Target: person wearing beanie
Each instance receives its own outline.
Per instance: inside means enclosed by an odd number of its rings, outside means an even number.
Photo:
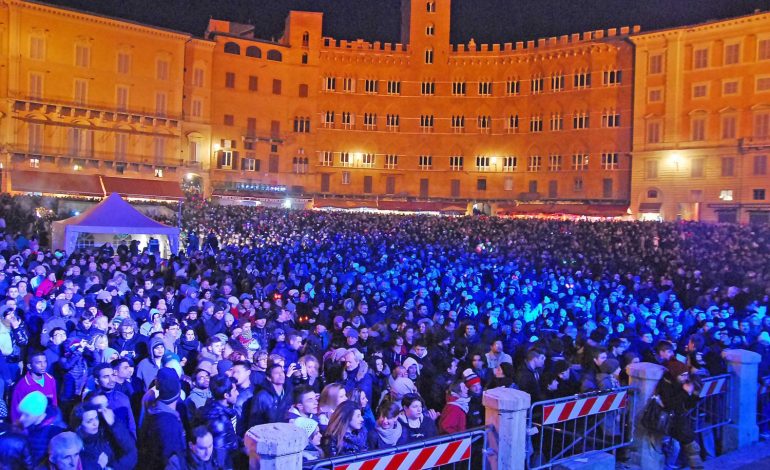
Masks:
[[[621,385],[619,380],[620,370],[621,372],[619,361],[616,359],[610,358],[603,362],[599,367],[600,372],[597,375],[598,389],[603,391],[606,390],[612,390],[620,387]]]
[[[306,433],[308,440],[307,446],[303,451],[303,461],[310,461],[319,459],[322,455],[322,450],[320,449],[321,439],[322,436],[319,427],[318,422],[313,419],[305,417],[298,417],[291,422]]]
[[[158,372],[162,365],[162,360],[166,350],[162,337],[159,335],[154,335],[149,342],[149,356],[138,363],[136,370],[136,377],[138,378],[144,383],[145,389],[149,389]]]
[[[50,405],[48,399],[41,391],[32,391],[21,399],[17,407],[18,417],[17,423],[25,430],[29,444],[30,453],[34,462],[38,462],[45,456],[49,443],[54,436],[66,430],[66,426],[61,422],[58,411]]]
[[[699,400],[700,387],[698,382],[690,377],[690,366],[676,359],[670,359],[666,365],[667,371],[657,385],[656,393],[659,397],[665,411],[673,413],[667,438],[675,439],[680,444],[690,469],[703,469],[703,463],[700,456],[701,450],[694,433],[692,420],[689,415],[691,410],[695,408]]]
[[[469,391],[470,400],[468,409],[466,413],[466,428],[472,428],[482,425],[484,420],[484,408],[482,402],[482,395],[483,389],[481,380],[472,369],[468,368],[463,371],[463,380]]]
[[[138,442],[142,443],[139,450],[139,468],[149,469],[164,468],[173,454],[185,455],[185,431],[177,406],[180,397],[181,387],[178,374],[174,369],[163,367],[157,373],[157,396],[149,405],[140,430]]]

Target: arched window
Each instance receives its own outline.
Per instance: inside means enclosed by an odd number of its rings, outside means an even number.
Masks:
[[[308,55],[307,53],[303,53],[302,55],[301,62],[303,64],[308,64]]]
[[[233,42],[229,42],[224,45],[224,52],[230,54],[240,55],[240,47],[237,43]]]
[[[275,50],[269,50],[267,53],[267,60],[282,62],[282,55],[279,51]]]
[[[248,47],[247,47],[245,55],[249,57],[257,58],[261,58],[262,54],[261,49],[256,46],[250,46]]]
[[[426,4],[426,11],[429,13],[434,13],[436,10],[436,5],[435,1],[428,1]]]
[[[309,32],[305,31],[303,34],[302,39],[302,46],[304,47],[308,47],[309,45],[310,35],[309,37]]]

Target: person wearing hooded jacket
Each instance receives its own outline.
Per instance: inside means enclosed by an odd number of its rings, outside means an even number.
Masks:
[[[699,400],[700,387],[699,383],[691,378],[689,367],[680,361],[673,359],[666,363],[667,370],[657,387],[656,392],[665,411],[673,413],[669,430],[668,437],[672,438],[679,442],[691,469],[703,469],[703,463],[700,456],[700,448],[694,432],[692,420],[689,415],[690,411],[695,408]]]
[[[176,371],[165,366],[157,372],[158,392],[157,398],[149,405],[140,430],[138,441],[142,443],[139,450],[139,468],[146,470],[163,469],[173,454],[183,455],[186,449],[185,440],[185,430],[177,406],[181,391],[179,377]]]
[[[447,400],[438,421],[438,429],[440,434],[450,434],[465,431],[467,415],[470,401],[468,388],[462,380],[457,380],[451,384],[447,393]]]

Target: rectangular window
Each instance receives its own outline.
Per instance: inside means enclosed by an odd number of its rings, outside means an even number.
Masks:
[[[582,176],[575,176],[573,180],[573,191],[576,192],[582,192],[583,190],[583,181],[584,181]]]
[[[30,59],[35,60],[45,60],[46,52],[46,41],[44,37],[38,36],[30,36],[30,44],[29,55]]]
[[[542,162],[542,157],[540,156],[530,156],[528,160],[528,166],[527,171],[530,172],[538,172],[541,170]]]
[[[725,45],[724,52],[724,65],[732,65],[740,63],[740,43],[734,43]]]
[[[232,114],[225,114],[224,117],[223,121],[224,125],[229,126],[234,126],[235,122],[234,117]]]
[[[156,63],[156,78],[159,80],[169,80],[169,62],[164,59],[159,59]]]
[[[421,94],[425,96],[435,95],[435,82],[429,81],[423,81],[425,82],[421,82]]]
[[[350,77],[346,77],[342,79],[343,85],[343,92],[352,93],[356,92],[355,91],[356,85],[356,81],[354,78]]]
[[[122,132],[120,132],[115,134],[115,159],[118,161],[125,162],[127,159],[127,155],[129,139],[129,134]],[[190,161],[195,161],[192,156],[191,157]]]
[[[603,85],[607,86],[611,86],[620,85],[622,81],[622,71],[618,70],[605,70],[603,73]]]
[[[651,88],[648,92],[648,102],[651,103],[655,103],[662,102],[663,100],[663,89],[661,88]]]
[[[335,114],[334,111],[327,111],[322,113],[322,124],[324,128],[334,128],[334,118]]]
[[[233,161],[233,152],[229,150],[220,150],[218,158],[219,168],[224,169],[232,169]]]
[[[603,190],[602,194],[603,198],[612,198],[613,196],[613,180],[610,178],[604,178],[603,180],[603,184],[602,188]]]
[[[349,152],[341,152],[340,155],[340,165],[343,167],[351,167],[352,165],[352,160]]]
[[[505,156],[501,159],[503,160],[503,165],[502,169],[506,172],[511,172],[516,171],[517,168],[518,160],[516,156]]]
[[[396,192],[396,180],[395,176],[387,176],[386,179],[386,186],[385,193],[388,194],[395,194]]]
[[[764,189],[753,189],[753,200],[760,201],[764,201],[766,197],[766,190]]]
[[[739,80],[729,80],[723,82],[723,95],[734,95],[739,93]]]
[[[649,66],[648,70],[650,75],[654,75],[663,73],[663,54],[659,53],[650,56],[649,61]]]
[[[549,155],[549,159],[548,172],[557,172],[561,171],[562,167],[562,156],[560,155],[553,154]]]
[[[336,77],[325,77],[324,82],[324,90],[327,91],[336,91]]]
[[[420,155],[418,161],[418,165],[420,170],[428,170],[432,169],[432,156],[426,155]]]
[[[489,133],[491,128],[492,122],[491,116],[477,116],[477,127],[480,132],[485,133]]]
[[[44,131],[44,126],[41,124],[33,123],[28,125],[28,149],[30,153],[35,154],[40,153],[43,147]]]
[[[706,119],[702,117],[691,118],[691,141],[702,141],[706,140]]]
[[[514,114],[516,115],[511,115],[508,117],[507,124],[507,129],[508,133],[517,133],[519,129],[519,118],[518,114]]]
[[[708,84],[695,84],[692,88],[692,96],[694,99],[699,98],[706,98],[708,94]]]
[[[241,169],[245,171],[256,171],[256,160],[253,158],[244,158],[241,162]]]
[[[476,167],[477,171],[488,171],[490,168],[490,157],[486,156],[477,156],[476,159]]]
[[[493,85],[492,82],[479,82],[478,87],[478,92],[479,96],[491,96],[492,94]]]
[[[282,89],[282,81],[278,79],[273,79],[272,84],[272,94],[275,95],[281,95]]]
[[[424,55],[425,64],[433,64],[434,58],[434,53],[433,49],[426,49]]]
[[[282,138],[281,137],[281,123],[280,121],[272,120],[271,122],[270,133],[271,138],[278,139]],[[277,146],[275,146],[276,148],[271,150],[272,152],[276,152],[277,150]]]
[[[428,198],[429,196],[429,179],[425,178],[421,178],[423,179],[420,179],[420,197],[423,198]]]
[[[346,185],[352,184],[351,183],[351,173],[348,171],[343,171],[341,174],[341,184]]]
[[[361,166],[365,168],[370,168],[374,167],[375,163],[375,154],[371,153],[365,153],[361,155]]]
[[[770,137],[770,112],[756,112],[754,116],[754,138],[764,139]]]
[[[116,86],[116,110],[120,112],[124,112],[128,110],[129,106],[129,86]]]
[[[572,157],[572,164],[571,169],[574,171],[584,171],[588,169],[589,156],[586,154],[574,154]]]
[[[450,182],[450,196],[455,198],[459,198],[460,197],[461,189],[461,180],[457,179],[452,179]]]
[[[333,166],[333,152],[329,151],[325,151],[321,152],[320,165],[325,167],[329,167]]]
[[[735,157],[722,157],[721,162],[721,176],[726,177],[733,177],[734,175]]]
[[[374,113],[365,113],[364,116],[364,125],[366,130],[376,130],[377,126],[377,115]]]
[[[538,193],[538,184],[537,180],[530,180],[528,184],[528,189],[529,193]]]
[[[554,180],[550,180],[548,183],[548,198],[557,198],[558,196],[558,181]]]
[[[589,116],[588,112],[584,111],[577,111],[573,116],[573,129],[587,129],[589,126]]]
[[[555,92],[563,91],[565,87],[565,77],[563,73],[558,73],[551,76],[551,90]]]
[[[164,164],[166,145],[166,139],[162,137],[154,137],[154,159],[156,164]]]
[[[645,160],[645,179],[656,179],[658,176],[658,160]]]
[[[735,115],[723,115],[721,119],[721,131],[722,139],[735,139],[737,132],[737,120]]]
[[[231,72],[226,72],[225,77],[225,87],[231,89],[235,88],[235,73]]]
[[[521,86],[520,80],[516,79],[509,79],[506,84],[506,94],[510,96],[520,95],[520,84]]]
[[[295,133],[309,133],[311,128],[310,123],[310,117],[294,117],[294,125],[293,129]]]
[[[378,86],[379,82],[378,80],[370,79],[366,79],[365,82],[365,93],[374,94],[378,93]]]
[[[156,114],[162,117],[166,115],[167,109],[167,94],[164,92],[156,92],[155,98],[155,106]]]
[[[400,95],[401,93],[401,82],[399,81],[394,81],[392,80],[387,82],[387,90],[388,94],[393,95]]]
[[[193,99],[191,105],[191,113],[192,117],[201,117],[202,115],[202,109],[203,105],[202,100],[198,99]]]
[[[766,60],[770,59],[770,39],[758,40],[757,53],[758,60]]]
[[[620,127],[620,114],[612,110],[605,112],[602,116],[602,127],[607,128],[616,128]]]
[[[452,94],[455,96],[466,96],[467,86],[466,82],[462,81],[454,81],[452,84]]]
[[[425,133],[428,132],[432,132],[434,128],[434,115],[420,115],[420,125],[421,131]]]
[[[530,131],[531,133],[535,133],[542,132],[543,130],[543,121],[542,116],[537,115],[539,116],[532,116],[530,120]]]
[[[341,115],[341,121],[344,129],[354,129],[355,127],[355,116],[353,113],[349,112],[342,112]]]
[[[695,178],[699,178],[704,176],[704,172],[705,160],[704,158],[692,158],[691,161],[691,177]]]
[[[721,190],[720,192],[719,199],[723,201],[732,201],[733,199],[733,190]]]
[[[619,167],[619,153],[601,153],[601,168],[604,170],[617,170]]]
[[[91,50],[89,46],[81,44],[77,44],[75,48],[75,65],[79,67],[90,67],[90,56]]]
[[[394,114],[386,114],[386,126],[389,131],[398,131],[400,126],[400,115]]]
[[[508,176],[504,178],[504,183],[503,187],[504,191],[513,191],[514,187],[514,182],[513,177]]]
[[[480,191],[486,191],[487,187],[487,182],[486,178],[481,178],[477,179],[477,190]]]
[[[562,113],[552,113],[550,117],[550,131],[559,131],[563,130],[564,126],[564,119]]]
[[[648,121],[646,128],[646,143],[661,143],[661,121]]]
[[[396,169],[398,165],[398,155],[393,154],[389,154],[385,156],[385,168],[388,169]]]
[[[591,87],[591,72],[587,70],[580,70],[575,72],[573,80],[573,87],[576,89],[583,89]]]
[[[709,51],[708,48],[701,48],[693,50],[693,69],[703,69],[709,67],[708,59],[708,55]]]
[[[753,161],[753,174],[756,176],[762,176],[767,174],[767,155],[755,155]]]
[[[193,70],[193,78],[192,76],[193,86],[200,88],[205,86],[205,71],[203,68],[197,67]]]
[[[530,86],[531,90],[531,94],[538,94],[544,92],[544,78],[539,76],[535,76],[531,78]]]
[[[29,73],[29,98],[33,100],[43,100],[43,84],[44,76],[39,73]]]
[[[251,92],[257,92],[258,90],[258,77],[256,76],[249,76],[248,83],[248,90]]]
[[[321,192],[329,192],[330,190],[330,186],[331,174],[327,173],[323,173],[322,175],[321,173]]]
[[[770,91],[770,77],[757,77],[756,80],[756,86],[755,88],[757,92],[765,92]]]
[[[462,156],[450,156],[449,158],[450,170],[453,171],[463,171],[464,163],[464,157]]]
[[[464,132],[465,122],[465,117],[461,115],[454,115],[451,119],[451,127],[454,133],[460,133]]]

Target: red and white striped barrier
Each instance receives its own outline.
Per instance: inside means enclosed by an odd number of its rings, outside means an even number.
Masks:
[[[469,459],[471,454],[471,437],[460,440],[399,453],[391,455],[378,457],[367,460],[334,466],[334,470],[421,470],[464,461]]]
[[[702,398],[721,393],[726,392],[727,386],[727,377],[723,377],[717,379],[704,381],[703,388],[700,394],[700,398]]]
[[[627,399],[627,391],[621,391],[615,393],[578,399],[566,402],[543,406],[543,425],[548,425],[583,417],[615,410],[626,407]]]

